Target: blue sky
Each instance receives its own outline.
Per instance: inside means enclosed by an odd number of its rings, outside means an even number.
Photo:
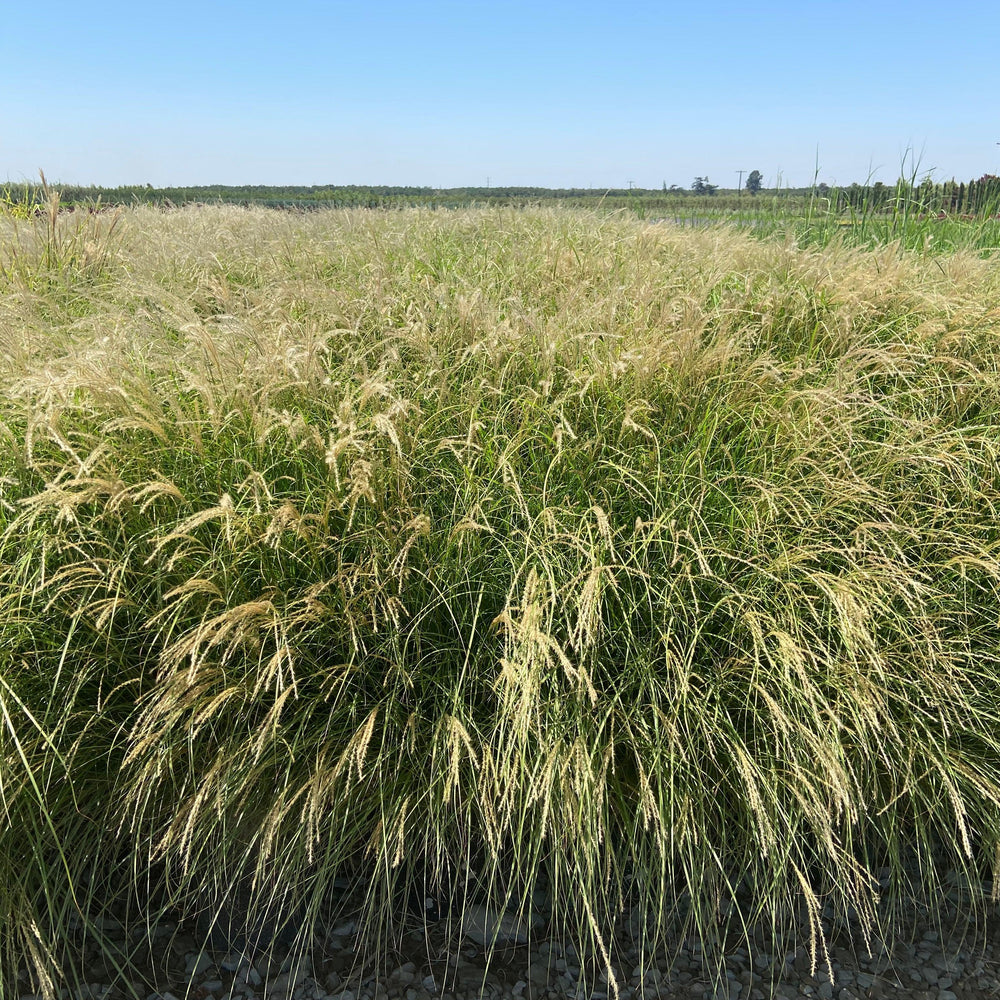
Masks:
[[[294,2],[48,3],[31,14],[15,14],[10,0],[0,36],[0,180],[34,178],[41,167],[52,180],[89,184],[406,184],[434,186],[531,185],[562,187],[688,186],[697,174],[723,186],[736,186],[739,170],[760,169],[768,185],[810,183],[818,160],[820,179],[832,183],[895,178],[909,149],[923,174],[964,179],[1000,171],[1000,3],[954,1],[948,4],[884,0],[784,3],[450,2]]]

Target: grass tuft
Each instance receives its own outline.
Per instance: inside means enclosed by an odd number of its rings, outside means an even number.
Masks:
[[[758,919],[789,936],[810,927],[815,960],[822,961],[830,911],[852,915],[869,934],[891,932],[914,897],[933,906],[948,877],[981,888],[1000,852],[998,635],[1000,391],[996,265],[970,251],[929,258],[892,245],[807,247],[724,229],[685,229],[563,211],[331,212],[302,218],[226,208],[68,215],[52,211],[34,222],[0,217],[0,656],[0,995],[13,995],[19,962],[46,997],[75,974],[72,960],[115,919],[147,928],[176,917],[208,923],[245,910],[255,928],[294,927],[300,951],[332,908],[363,902],[363,936],[373,948],[401,933],[409,893],[451,898],[450,929],[486,901],[530,927],[540,907],[552,932],[610,966],[623,933],[637,934],[649,955],[694,931],[710,946]],[[113,956],[124,977],[144,952]]]

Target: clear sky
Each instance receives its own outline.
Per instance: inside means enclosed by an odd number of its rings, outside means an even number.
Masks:
[[[525,185],[564,187],[687,186],[699,174],[724,187],[736,187],[739,170],[760,169],[767,184],[810,184],[818,161],[819,179],[834,183],[896,178],[907,149],[913,150],[921,174],[964,180],[1000,171],[1000,6],[996,0],[791,2],[508,2],[277,2],[273,0],[69,3],[58,0],[29,8],[0,1],[0,180],[34,179],[42,167],[50,180],[87,184],[407,184],[437,187]]]

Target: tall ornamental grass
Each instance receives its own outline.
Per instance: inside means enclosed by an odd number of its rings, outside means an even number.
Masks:
[[[21,962],[40,991],[57,990],[111,918],[129,921],[136,950],[106,955],[128,982],[159,920],[245,914],[248,926],[293,928],[300,951],[349,886],[372,948],[400,933],[411,893],[451,900],[447,926],[457,935],[468,907],[487,902],[614,965],[625,927],[649,955],[693,931],[709,942],[756,920],[823,949],[824,909],[848,914],[867,932],[890,931],[911,897],[934,903],[945,876],[979,886],[993,874],[1000,845],[1000,521],[1000,277],[994,260],[758,240],[729,229],[686,229],[567,212],[329,213],[300,217],[226,207],[0,220],[0,995],[14,995]]]

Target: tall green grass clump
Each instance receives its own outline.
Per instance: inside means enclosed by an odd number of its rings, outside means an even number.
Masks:
[[[546,895],[547,929],[612,966],[626,930],[652,955],[690,931],[721,942],[727,927],[761,920],[781,934],[809,933],[819,958],[830,907],[872,932],[891,929],[911,895],[930,902],[947,876],[981,887],[1000,851],[1000,685],[998,681],[1000,278],[991,261],[756,240],[735,231],[678,229],[562,212],[332,213],[301,217],[224,209],[129,210],[86,251],[66,215],[5,229],[0,254],[0,440],[0,994],[12,996],[19,962],[51,994],[112,917],[132,924],[135,951],[107,955],[127,983],[158,920],[244,913],[253,927],[291,925],[301,950],[349,886],[373,947],[399,933],[410,890],[451,899],[450,928],[477,902],[513,908],[528,926],[531,895]]]

